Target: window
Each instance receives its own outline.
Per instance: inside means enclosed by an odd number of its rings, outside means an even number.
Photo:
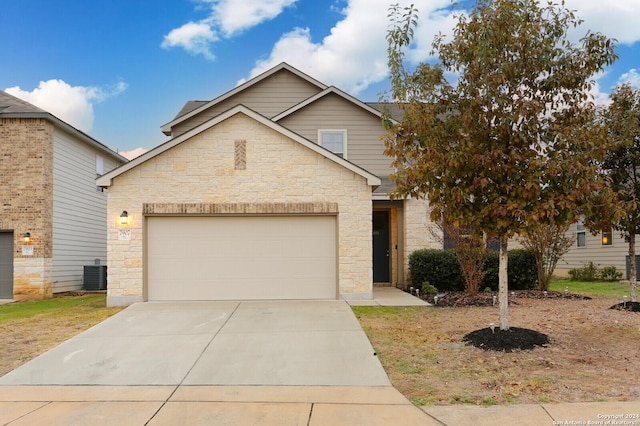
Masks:
[[[582,217],[578,220],[577,225],[576,239],[577,247],[586,247],[586,229],[584,225],[584,218]]]
[[[347,141],[347,130],[318,130],[318,140],[320,145],[336,154],[341,157],[346,159],[347,157],[346,153]]]
[[[104,173],[104,158],[99,155],[96,155],[96,173],[98,177],[102,176]]]
[[[603,246],[608,246],[612,245],[612,231],[613,230],[609,229],[605,231],[602,231],[601,240]]]

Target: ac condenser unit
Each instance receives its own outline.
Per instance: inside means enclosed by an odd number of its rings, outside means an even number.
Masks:
[[[84,289],[90,291],[103,290],[107,289],[107,265],[89,265],[84,267],[83,285]]]

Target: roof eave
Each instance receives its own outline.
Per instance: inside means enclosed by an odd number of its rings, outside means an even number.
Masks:
[[[49,120],[56,126],[79,138],[89,145],[118,160],[124,163],[128,162],[129,160],[106,146],[92,137],[51,114],[47,112],[21,112],[17,113],[5,112],[0,114],[0,118],[37,118]]]

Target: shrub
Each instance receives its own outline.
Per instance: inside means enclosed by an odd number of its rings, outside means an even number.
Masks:
[[[427,282],[441,291],[464,291],[464,282],[461,269],[453,251],[449,250],[429,249],[422,249],[412,253],[409,258],[410,275],[412,283],[422,283]],[[537,285],[537,269],[534,256],[526,250],[517,249],[509,251],[509,289],[516,290],[535,289]],[[498,287],[499,252],[492,251],[488,253],[484,266],[486,274],[482,282],[482,288],[488,288],[492,291],[497,291]]]
[[[535,256],[530,251],[522,249],[515,249],[508,252],[509,258],[508,262],[509,276],[509,289],[514,290],[531,290],[537,288],[538,280],[537,266]]]
[[[616,267],[612,265],[608,266],[604,266],[600,272],[600,276],[602,280],[607,281],[616,281],[621,279],[623,275],[622,272],[618,271]]]
[[[438,289],[434,286],[432,285],[428,282],[424,282],[422,285],[422,288],[421,293],[427,295],[436,294],[438,293]]]
[[[413,252],[409,257],[410,278],[412,283],[419,283],[428,282],[441,291],[460,291],[464,289],[464,285],[461,270],[458,262],[454,254],[451,250],[428,249],[422,249]]]
[[[599,271],[597,267],[594,263],[590,261],[591,262],[585,262],[582,268],[577,268],[571,269],[568,273],[571,281],[595,281],[599,279],[600,275]]]

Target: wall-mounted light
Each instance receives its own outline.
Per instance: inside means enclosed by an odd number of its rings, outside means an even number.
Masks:
[[[26,232],[23,237],[25,243],[29,243],[30,242],[31,234],[28,232]]]
[[[128,223],[128,213],[125,209],[120,216],[120,223],[124,225]]]

